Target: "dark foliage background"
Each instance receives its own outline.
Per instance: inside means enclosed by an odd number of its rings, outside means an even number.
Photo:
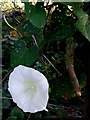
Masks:
[[[35,9],[33,13],[31,14],[32,18],[32,24],[29,20],[29,18],[31,19],[29,15],[28,10],[32,8],[30,3],[25,3],[25,11],[19,11],[18,7],[14,10],[10,11],[10,15],[6,14],[7,19],[10,24],[11,25],[17,29],[17,31],[15,31],[8,26],[5,22],[3,18],[2,23],[3,26],[2,31],[2,37],[6,39],[2,43],[2,51],[3,63],[2,61],[3,69],[2,94],[3,100],[3,113],[2,120],[29,120],[29,116],[31,120],[39,118],[40,119],[59,119],[64,120],[64,119],[68,120],[84,119],[85,108],[84,105],[86,105],[85,99],[86,95],[85,88],[87,76],[87,68],[88,56],[90,45],[90,43],[88,39],[77,29],[75,25],[78,19],[76,15],[73,11],[68,9],[67,4],[66,2],[66,5],[61,3],[54,3],[50,5],[45,7],[43,3],[36,3],[38,4]],[[49,112],[44,112],[44,111],[33,114],[27,113],[23,113],[23,111],[19,109],[16,105],[12,100],[10,95],[8,91],[8,81],[9,75],[13,69],[15,67],[20,64],[27,66],[32,67],[42,72],[47,78],[50,86],[49,90],[49,94],[50,96],[47,108],[48,108]],[[75,96],[70,76],[66,68],[65,60],[66,50],[66,39],[70,37],[74,38],[75,45],[74,60],[75,70],[77,77],[79,81],[82,94],[83,95],[79,98]],[[86,13],[90,14],[89,11],[90,7],[90,3],[86,3],[76,3],[76,6],[80,6],[81,9]],[[34,18],[33,16],[36,9],[39,9],[38,16],[41,11],[43,21],[37,22],[40,20]],[[38,44],[38,49],[34,42],[32,35],[34,35],[36,39]],[[45,8],[47,12],[46,17],[44,11],[39,7],[42,6],[42,8]],[[19,22],[15,21],[16,18]],[[81,23],[81,29],[83,28]],[[43,56],[45,54],[46,58]],[[73,3],[70,4],[73,6]],[[46,18],[45,20],[44,22],[44,18]],[[44,26],[41,28],[39,27]],[[54,67],[52,65],[53,63]]]

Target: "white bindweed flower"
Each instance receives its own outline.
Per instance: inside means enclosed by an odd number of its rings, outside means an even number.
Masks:
[[[19,107],[25,112],[29,112],[34,113],[39,111],[46,110],[47,112],[46,105],[47,107],[48,97],[49,99],[48,91],[49,85],[46,78],[43,74],[36,70],[32,68],[27,67],[20,65],[17,67],[16,67],[10,75],[8,84],[9,88],[8,89],[11,94],[12,97],[14,102],[16,103],[18,107]]]

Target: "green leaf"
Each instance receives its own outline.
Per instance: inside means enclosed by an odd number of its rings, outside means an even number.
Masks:
[[[25,21],[20,24],[19,23],[18,30],[25,38],[26,37],[26,38],[25,41],[25,42],[29,42],[30,44],[30,40],[33,39],[32,36],[33,35],[34,35],[37,41],[39,48],[41,48],[43,39],[43,33],[42,29],[39,29],[32,24],[29,20],[27,20]],[[25,35],[26,32],[27,34],[27,36],[26,36]]]
[[[25,11],[28,17],[29,19],[30,17],[30,13],[33,7],[33,5],[31,3],[27,2],[23,3],[25,4]]]
[[[17,41],[15,46],[12,52],[11,53],[11,66],[14,67],[15,67],[21,64],[26,66],[30,66],[33,65],[36,60],[38,56],[39,52],[38,48],[34,47],[36,46],[32,46],[29,48],[28,49],[24,41],[20,40],[22,41]]]
[[[10,115],[17,118],[17,120],[24,120],[24,114],[18,107],[14,107],[11,112]]]
[[[3,99],[2,101],[2,105],[3,109],[7,109],[11,104],[10,100],[8,99]]]
[[[29,13],[26,8],[26,12],[28,16],[28,18],[32,24],[36,26],[38,28],[39,28],[43,27],[46,21],[46,13],[44,8],[41,8],[43,7],[38,4],[40,3],[37,4],[33,7],[31,9],[31,6],[26,7],[31,10],[30,11]]]
[[[81,9],[74,9],[74,12],[78,18],[77,23],[76,21],[76,26],[79,31],[90,41],[89,31],[90,27],[89,29],[88,19],[88,15]]]
[[[17,120],[17,117],[11,116],[6,119],[8,120]]]
[[[86,25],[87,33],[89,42],[90,40],[90,21],[88,21],[88,23]]]
[[[33,25],[32,24],[29,20],[26,20],[20,24],[19,25],[17,28],[20,33],[21,33],[24,37],[26,32],[27,33],[29,34],[27,36],[31,37],[32,35],[36,35],[40,32],[42,31]]]
[[[72,6],[74,14],[76,15],[78,19],[76,23],[76,28],[87,38],[90,42],[90,22],[88,20],[88,15],[84,12],[82,8],[83,8],[83,3],[81,2],[76,3],[78,2],[66,2],[61,4],[68,5]]]

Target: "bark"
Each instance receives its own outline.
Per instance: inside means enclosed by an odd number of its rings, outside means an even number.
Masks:
[[[81,93],[78,80],[76,74],[75,75],[74,64],[74,39],[71,37],[67,39],[66,42],[66,67],[72,80],[72,82],[75,94],[77,95],[75,96],[81,96]]]

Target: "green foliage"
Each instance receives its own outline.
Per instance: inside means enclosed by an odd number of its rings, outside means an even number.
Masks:
[[[10,114],[12,117],[16,117],[17,119],[18,120],[24,120],[24,114],[19,108],[15,107],[14,107]]]
[[[41,30],[37,28],[33,25],[29,22],[31,21],[24,21],[24,22],[20,24],[17,28],[22,36],[22,39],[19,40],[13,43],[15,43],[13,50],[11,52],[11,66],[14,67],[20,64],[28,66],[32,66],[37,59],[39,55],[39,49],[42,48],[42,44],[43,40],[42,30]],[[38,48],[34,45],[35,43],[35,41],[36,39],[37,41],[37,43],[39,48]],[[36,37],[35,38],[35,39],[34,41],[34,38],[32,36]],[[27,60],[26,58],[27,55]]]
[[[42,28],[44,25],[46,21],[46,13],[44,9],[41,5],[40,3],[35,4],[35,6],[30,5],[32,4],[26,3],[25,4],[25,8],[28,18],[32,24],[36,26],[38,28]]]
[[[82,52],[82,45],[86,46],[86,41],[85,36],[89,41],[90,35],[90,27],[87,14],[83,10],[83,5],[85,4],[79,3],[70,3],[72,2],[66,3],[52,3],[54,4],[49,6],[45,8],[44,9],[43,3],[37,3],[35,6],[30,3],[25,2],[25,10],[26,14],[22,19],[20,15],[19,17],[21,18],[15,17],[21,22],[17,24],[19,25],[17,26],[16,22],[14,25],[17,29],[19,36],[18,40],[16,41],[8,39],[4,42],[3,43],[3,76],[8,75],[7,76],[3,82],[3,97],[7,97],[7,98],[11,97],[9,93],[7,92],[8,84],[9,70],[21,64],[27,66],[33,67],[38,70],[42,72],[47,77],[49,84],[49,93],[50,97],[49,99],[49,103],[54,104],[55,104],[54,109],[50,108],[48,104],[47,108],[49,109],[49,113],[40,112],[33,114],[31,114],[30,119],[43,118],[49,118],[49,117],[54,115],[58,118],[62,119],[68,115],[68,114],[65,110],[65,109],[60,106],[62,100],[66,102],[67,101],[73,97],[74,97],[74,92],[71,79],[66,68],[65,61],[66,48],[65,43],[67,38],[69,37],[73,37],[75,41],[75,61],[74,59],[75,67],[75,71],[78,78],[79,79],[80,87],[83,88],[85,87],[86,73],[85,74],[86,66],[86,59],[84,56],[87,52],[85,48],[83,53]],[[3,119],[10,120],[24,120],[28,119],[28,114],[22,112],[19,108],[15,107],[16,103],[15,105],[12,100],[8,99],[4,99],[3,102],[3,111],[5,112],[3,116]],[[6,35],[10,36],[10,34],[11,28],[10,28],[3,22],[4,23],[3,28],[3,38]],[[58,70],[61,74],[61,77],[56,71],[47,60],[51,61],[51,62]],[[13,26],[13,20],[12,18],[8,18],[9,23]],[[72,6],[70,11],[68,7],[68,5]],[[47,59],[44,58],[42,54],[46,55]],[[46,12],[47,10],[47,15],[49,15],[50,16],[46,16]],[[83,60],[85,60],[85,63],[83,63]],[[6,116],[6,111],[8,111],[8,112]],[[82,58],[81,56],[83,54]],[[82,34],[79,33],[81,32]],[[84,35],[85,37],[82,36]],[[78,52],[78,57],[77,55]]]
[[[6,108],[10,107],[11,103],[9,99],[3,99],[3,103],[2,106],[4,109],[8,109]]]
[[[25,11],[28,17],[29,19],[30,17],[30,13],[33,7],[33,5],[31,3],[27,2],[23,4],[25,4]]]
[[[56,8],[53,12],[51,17],[51,21],[50,26],[51,28],[47,34],[46,33],[45,40],[48,42],[57,41],[61,40],[60,41],[67,38],[68,37],[72,36],[74,34],[75,30],[76,30],[74,26],[76,20],[73,16],[72,18],[73,15],[72,12],[68,11],[66,7],[62,5],[62,8],[60,3],[59,5],[58,3],[58,7],[56,7]]]
[[[90,32],[89,26],[90,26],[88,17],[88,13],[87,15],[83,10],[83,3],[82,2],[76,3],[78,2],[69,2],[67,3],[63,3],[64,5],[68,5],[72,6],[73,12],[77,17],[78,19],[75,24],[77,29],[86,37],[86,40],[87,38],[90,42],[90,37],[89,30]]]
[[[89,41],[90,41],[90,23],[89,18],[86,25],[87,32],[87,36]]]
[[[8,117],[7,120],[17,120],[17,117],[11,116],[12,117]]]
[[[2,105],[3,109],[8,109],[11,105],[11,100],[7,98],[11,97],[10,96],[10,94],[6,91],[8,86],[7,84],[9,83],[5,82],[4,81],[3,88],[4,86],[4,91],[2,93],[2,97],[3,97],[2,101]]]
[[[28,49],[24,41],[22,39],[21,41],[17,41],[14,47],[14,48],[11,53],[11,66],[14,67],[15,67],[21,64],[22,65],[29,66],[33,65],[37,58],[38,58],[39,52],[38,48],[34,47],[36,46],[32,46],[29,48]]]
[[[87,27],[88,27],[89,23],[88,25],[88,15],[81,9],[77,9],[79,10],[75,9],[74,12],[78,18],[77,23],[76,21],[76,26],[79,31],[90,41],[90,40]]]
[[[39,29],[33,25],[32,24],[29,20],[26,20],[24,21],[20,24],[19,25],[17,28],[17,29],[20,33],[22,36],[23,37],[25,37],[25,41],[28,45],[29,44],[31,43],[29,42],[34,43],[34,41],[32,37],[33,34],[36,38],[39,48],[43,47],[42,46],[43,38],[43,31],[40,29]]]

